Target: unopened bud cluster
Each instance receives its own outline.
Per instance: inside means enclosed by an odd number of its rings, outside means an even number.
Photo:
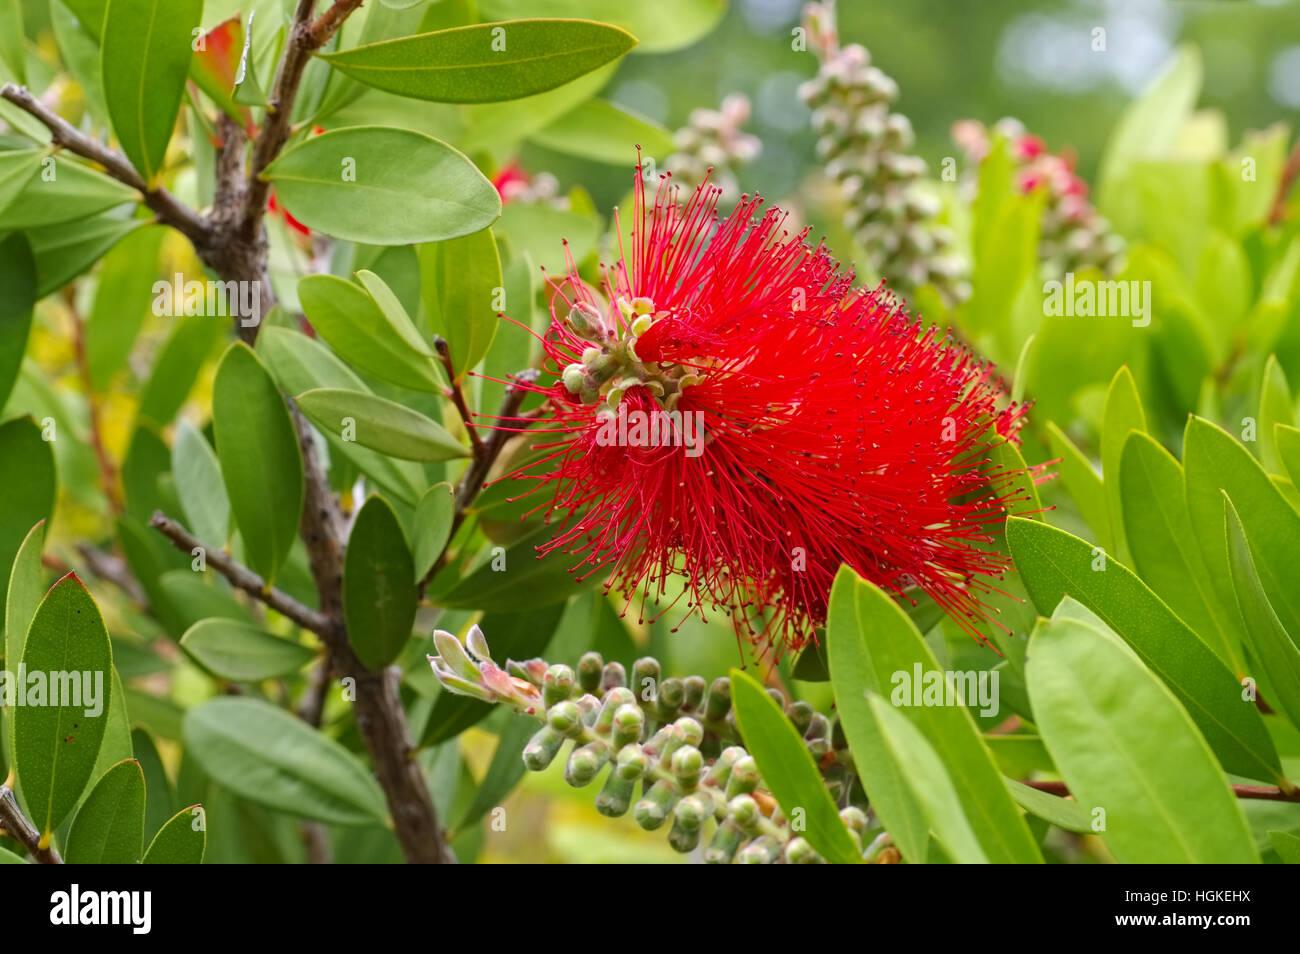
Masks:
[[[724,99],[719,109],[696,109],[690,114],[687,124],[675,132],[674,141],[677,151],[666,160],[674,180],[690,190],[702,183],[708,174],[710,182],[722,189],[721,201],[726,204],[734,203],[740,195],[734,170],[756,158],[761,149],[760,139],[741,130],[750,115],[751,105],[748,97],[734,93]]]
[[[869,52],[858,43],[839,48],[830,6],[814,3],[806,5],[804,16],[809,43],[821,62],[817,76],[803,84],[799,94],[812,110],[812,126],[817,135],[816,152],[828,177],[837,182],[847,210],[843,219],[867,254],[870,267],[894,291],[908,298],[918,287],[932,284],[947,303],[956,304],[970,295],[966,261],[954,251],[954,233],[938,222],[943,203],[921,185],[928,164],[912,152],[915,140],[910,120],[890,108],[898,93],[897,82],[871,64]]]
[[[585,787],[605,776],[596,800],[597,811],[612,818],[629,814],[646,830],[666,829],[670,846],[685,854],[703,846],[703,859],[710,863],[815,863],[824,860],[784,817],[774,798],[764,789],[756,761],[740,743],[731,702],[731,681],[723,676],[710,683],[701,677],[663,678],[660,663],[651,656],[636,661],[630,676],[621,664],[587,652],[574,668],[537,659],[522,663],[508,661],[503,672],[491,662],[481,633],[475,627],[465,642],[478,661],[479,681],[469,678],[470,659],[454,636],[438,634],[440,656],[429,657],[436,676],[447,690],[503,702],[544,722],[523,750],[523,761],[530,771],[547,770],[570,744],[563,775],[572,786]],[[806,702],[795,702],[785,710],[824,772],[831,795],[838,799],[852,783],[852,764],[841,731]],[[864,810],[851,805],[839,813],[860,848],[869,823]]]
[[[1043,192],[1045,201],[1041,222],[1038,255],[1043,277],[1060,279],[1065,273],[1095,267],[1109,275],[1117,274],[1123,263],[1125,243],[1089,202],[1087,185],[1074,171],[1073,156],[1049,153],[1042,139],[1029,133],[1017,119],[1005,118],[994,125],[991,131],[975,120],[964,120],[954,125],[952,137],[976,167],[992,150],[994,141],[1000,137],[1006,141],[1010,157],[1016,165],[1015,187],[1024,194]]]

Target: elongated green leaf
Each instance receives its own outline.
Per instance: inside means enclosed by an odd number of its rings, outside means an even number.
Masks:
[[[120,240],[146,224],[144,220],[129,218],[114,213],[28,230],[28,238],[36,261],[37,297],[41,298],[58,290],[99,261]]]
[[[732,669],[731,673],[732,697],[738,723],[746,745],[757,762],[766,784],[779,803],[786,817],[792,819],[805,818],[807,826],[804,837],[828,862],[848,864],[861,862],[861,857],[841,819],[809,751],[797,731],[778,705],[755,680],[740,670]]]
[[[250,623],[220,618],[206,618],[196,623],[185,632],[179,644],[199,663],[217,676],[237,682],[254,682],[293,675],[315,658],[317,653],[309,647],[272,634]]]
[[[145,782],[145,831],[157,831],[174,813],[174,794],[153,738],[146,730],[138,728],[131,732],[132,750],[143,771]]]
[[[285,151],[265,170],[264,177],[275,185],[280,202],[304,225],[339,239],[381,245],[439,241],[481,231],[501,214],[500,197],[492,185],[465,155],[441,141],[412,130],[380,126],[359,126],[334,130],[306,139]]]
[[[1112,632],[1098,630],[1077,620],[1058,616],[1038,628],[1031,640],[1027,665],[1029,691],[1042,736],[1078,804],[1088,812],[1105,811],[1105,828],[1099,833],[1118,861],[1132,863],[1238,863],[1259,861],[1251,836],[1235,798],[1213,754],[1178,700]]]
[[[491,230],[485,230],[462,238],[420,246],[421,294],[431,329],[448,341],[452,364],[458,379],[463,379],[486,355],[497,332],[499,304],[503,287],[500,260]]]
[[[395,660],[411,634],[418,602],[413,561],[400,524],[390,505],[380,496],[372,496],[364,504],[355,521],[346,548],[343,579],[343,607],[349,638],[360,660],[370,669],[379,669]]]
[[[306,315],[317,331],[341,357],[363,370],[396,384],[415,390],[440,393],[445,385],[445,379],[429,346],[424,343],[415,327],[393,312],[381,309],[372,296],[354,283],[330,275],[311,275],[299,281],[298,293]]]
[[[26,700],[12,710],[14,745],[13,760],[35,825],[46,839],[59,826],[79,800],[90,781],[111,712],[112,670],[111,644],[97,605],[76,575],[70,573],[53,586],[41,602],[31,623],[21,662],[27,673],[45,673],[43,701],[33,697],[33,686],[27,686]]]
[[[1142,432],[1131,432],[1122,452],[1119,471],[1124,526],[1135,568],[1143,581],[1175,611],[1238,675],[1245,673],[1235,626],[1229,618],[1219,623],[1217,597],[1205,578],[1207,573],[1192,531],[1186,504],[1183,469],[1177,460],[1152,438]]]
[[[1286,472],[1276,446],[1275,428],[1279,424],[1290,427],[1296,423],[1293,401],[1285,374],[1274,355],[1270,355],[1265,365],[1261,390],[1258,426],[1259,453],[1262,464],[1270,474],[1281,474]]]
[[[14,666],[21,660],[30,623],[46,591],[41,560],[46,524],[42,519],[28,533],[17,550],[7,582],[7,599],[4,605],[4,658]]]
[[[28,149],[0,153],[0,222],[4,222],[4,216],[9,206],[13,203],[42,165],[42,160],[46,153],[43,149]],[[11,0],[0,0],[1,5]]]
[[[534,548],[552,536],[551,528],[543,526],[531,532],[509,547],[494,547],[486,562],[444,591],[437,592],[435,603],[450,608],[488,608],[504,603],[517,612],[561,602],[579,590],[596,582],[593,577],[581,582],[571,570],[576,558],[563,553],[553,553],[539,557]]]
[[[594,99],[580,105],[529,138],[533,142],[560,153],[625,167],[638,144],[648,155],[666,157],[673,153],[675,147],[670,133],[658,124],[610,102]]]
[[[0,60],[19,83],[26,84],[23,17],[21,0],[0,0]]]
[[[1190,519],[1213,583],[1223,605],[1231,608],[1235,600],[1227,552],[1227,541],[1222,531],[1223,512],[1221,491],[1226,491],[1232,500],[1257,558],[1256,567],[1270,603],[1288,632],[1300,633],[1300,590],[1294,586],[1294,568],[1300,565],[1300,518],[1249,452],[1222,429],[1200,418],[1192,417],[1188,422],[1184,439],[1185,481]]]
[[[371,87],[402,96],[440,102],[469,103],[493,102],[520,98],[553,89],[622,56],[636,45],[635,37],[614,26],[583,20],[526,19],[507,22],[486,23],[398,38],[323,56],[335,69]]]
[[[911,790],[916,792],[935,837],[950,857],[959,863],[984,863],[988,860],[966,817],[952,780],[934,749],[919,729],[875,693],[867,692],[867,697],[887,748],[902,770]]]
[[[49,518],[54,507],[56,482],[52,444],[42,439],[42,430],[29,418],[20,418],[0,424],[0,486],[6,488],[4,505],[0,509],[0,570],[7,575],[13,566],[15,557],[34,525]],[[0,598],[0,609],[4,608],[4,601]]]
[[[925,680],[925,672],[943,672],[927,644],[900,607],[883,591],[859,577],[851,568],[841,567],[832,588],[827,629],[829,667],[837,705],[866,790],[886,826],[898,840],[900,830],[913,849],[912,860],[924,859],[924,823],[918,829],[916,808],[896,764],[884,755],[888,752],[864,693],[898,695],[899,675]],[[1038,861],[1042,858],[966,706],[912,706],[902,696],[896,701],[932,745],[948,771],[962,780],[969,820],[983,850],[990,861]],[[937,677],[947,686],[947,676]]]
[[[1011,779],[1007,779],[1009,791],[1018,804],[1030,814],[1043,819],[1065,830],[1080,833],[1092,833],[1091,820],[1086,810],[1076,801],[1052,795]]]
[[[427,574],[443,551],[450,537],[455,513],[454,490],[450,483],[442,482],[428,488],[422,496],[416,509],[413,527],[413,558],[416,580],[421,579]]]
[[[257,350],[284,391],[292,394],[323,387],[363,391],[369,393],[369,389],[356,374],[319,341],[289,329],[267,326],[258,335]],[[339,436],[326,432],[324,436],[332,455],[336,452],[345,457],[391,496],[413,507],[419,499],[421,490],[427,482],[422,467],[414,462],[396,460],[370,450],[354,442],[343,442]]]
[[[1258,576],[1254,558],[1239,517],[1229,497],[1224,494],[1225,524],[1230,565],[1239,608],[1251,648],[1275,693],[1274,703],[1296,727],[1300,727],[1300,649],[1279,621],[1268,600]]]
[[[1065,487],[1098,541],[1105,548],[1114,550],[1103,482],[1086,457],[1054,423],[1049,420],[1047,427],[1049,444],[1053,457],[1061,459],[1056,466]]]
[[[580,16],[619,26],[632,34],[640,42],[638,52],[666,52],[679,49],[696,42],[714,27],[726,11],[728,0],[659,0],[653,5],[630,4],[619,0],[487,0],[479,5],[485,16],[496,19],[508,19],[523,16]]]
[[[1023,582],[1040,613],[1051,613],[1066,595],[1074,597],[1112,628],[1169,687],[1186,708],[1226,770],[1254,778],[1279,779],[1282,773],[1278,756],[1257,709],[1244,696],[1235,677],[1206,644],[1128,569],[1075,536],[1049,526],[1012,517],[1007,519],[1006,536]]]
[[[1300,865],[1300,837],[1288,832],[1273,830],[1267,832],[1271,845],[1281,858],[1285,864],[1293,864]]]
[[[321,431],[332,431],[346,441],[353,440],[380,453],[407,460],[437,461],[469,456],[469,450],[441,426],[422,414],[397,403],[365,392],[334,389],[314,389],[297,396],[294,403]]]
[[[181,420],[178,424],[171,452],[171,465],[177,494],[189,527],[198,539],[212,545],[224,545],[229,535],[230,517],[230,506],[217,456],[202,434],[186,420]]]
[[[499,735],[492,759],[481,781],[476,788],[473,800],[468,804],[454,825],[452,830],[463,831],[493,809],[515,785],[527,770],[522,758],[523,750],[538,727],[534,720],[511,713],[509,720]]]
[[[239,341],[230,346],[218,367],[213,390],[213,421],[217,453],[235,521],[243,538],[246,562],[269,583],[274,579],[296,537],[304,493],[302,459],[295,429],[274,381],[251,349]]]
[[[369,770],[352,753],[286,711],[252,698],[218,697],[194,707],[185,714],[183,728],[187,751],[193,754],[206,773],[234,793],[253,802],[295,815],[333,824],[356,826],[383,825],[388,815],[383,795]]]
[[[0,297],[0,407],[4,406],[17,379],[26,346],[36,299],[35,259],[25,236],[19,232],[0,241],[0,285],[5,291]]]
[[[142,860],[143,864],[201,864],[206,848],[206,818],[202,806],[196,804],[183,809],[175,814],[154,836]]]
[[[203,0],[109,0],[101,42],[104,93],[112,124],[124,152],[148,183],[157,180],[183,95],[191,57],[191,30],[198,26],[202,14]]]
[[[65,859],[70,864],[135,864],[142,858],[145,814],[145,779],[139,762],[134,759],[126,759],[115,764],[99,779],[75,817],[68,836]]]
[[[96,390],[103,390],[118,371],[124,366],[144,322],[158,296],[155,285],[161,245],[167,230],[162,227],[144,227],[126,236],[104,258],[99,272],[93,305],[85,327],[86,357],[92,383]]]
[[[1146,424],[1140,396],[1130,370],[1125,365],[1115,375],[1109,387],[1104,408],[1101,438],[1101,454],[1108,513],[1118,559],[1125,564],[1132,562],[1124,532],[1120,474],[1121,453],[1131,431],[1145,432]]]
[[[10,169],[11,174],[23,178],[22,190],[4,205],[4,190],[0,192],[0,229],[26,229],[56,225],[81,220],[95,214],[136,200],[137,194],[128,187],[80,162],[57,154],[51,157],[43,150],[36,150],[35,157],[39,172],[22,172],[33,152],[6,154],[24,157],[24,163],[17,168],[0,164],[0,170]],[[12,185],[13,179],[7,179],[0,171],[0,190]]]
[[[153,371],[141,395],[138,419],[154,423],[160,430],[170,422],[193,389],[200,370],[223,340],[226,328],[224,322],[201,319],[179,321],[159,354],[154,358]]]
[[[1300,478],[1300,429],[1277,422],[1274,426],[1274,442],[1281,463],[1293,483]]]

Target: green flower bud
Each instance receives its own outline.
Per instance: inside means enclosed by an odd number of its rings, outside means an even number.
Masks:
[[[760,778],[756,762],[751,756],[747,755],[737,760],[733,767],[726,789],[726,795],[729,801],[739,794],[748,794],[756,789]]]
[[[682,790],[690,791],[697,787],[703,763],[702,755],[698,749],[691,745],[684,745],[672,754],[671,761],[671,770]]]
[[[787,843],[785,850],[785,856],[788,863],[793,864],[813,864],[822,862],[823,860],[807,841],[802,837],[797,836]]]
[[[816,713],[814,707],[809,703],[803,700],[792,703],[787,712],[787,716],[801,735],[805,734]]]
[[[656,700],[657,704],[657,715],[660,721],[666,723],[675,719],[685,699],[684,686],[680,679],[674,677],[663,680],[659,683]]]
[[[743,794],[730,799],[727,805],[727,819],[744,832],[751,832],[756,829],[762,816],[761,811],[756,800],[751,795]]]
[[[600,330],[603,324],[599,312],[590,304],[583,302],[577,302],[567,315],[567,322],[574,332],[583,337],[591,337]]]
[[[698,721],[693,718],[684,716],[676,720],[674,727],[681,735],[686,744],[694,746],[699,746],[703,738],[704,733],[703,728]]]
[[[584,692],[593,693],[599,689],[604,665],[603,660],[599,653],[593,652],[588,652],[581,657],[578,664],[577,675],[579,686]]]
[[[684,853],[691,851],[698,845],[704,820],[711,814],[710,807],[706,799],[698,795],[690,795],[680,801],[674,812],[674,821],[668,837],[669,843],[676,851]]]
[[[607,691],[616,687],[626,687],[626,671],[621,663],[614,661],[606,664],[602,672],[601,689]]]
[[[676,798],[672,784],[666,780],[661,779],[652,786],[643,798],[636,803],[634,810],[634,819],[645,830],[654,830],[660,827],[666,819]]]
[[[586,367],[581,363],[573,363],[566,366],[562,374],[562,380],[565,387],[571,394],[581,394],[586,374]]]
[[[775,839],[770,836],[764,835],[753,840],[738,852],[736,863],[753,864],[770,864],[775,862],[780,853],[780,846]]]
[[[477,683],[481,678],[481,673],[478,667],[470,658],[459,640],[449,632],[438,630],[433,635],[434,644],[445,668],[457,676],[470,682]]]
[[[635,704],[624,704],[618,708],[613,718],[612,744],[619,749],[639,740],[644,723],[644,713]]]
[[[711,841],[704,853],[704,859],[706,863],[715,864],[730,864],[735,856],[740,844],[744,839],[744,834],[735,824],[728,820],[719,825],[715,832]]]
[[[676,738],[673,726],[663,726],[644,744],[643,748],[647,756],[656,759],[662,759],[666,753],[671,754],[671,749],[681,744],[680,738]]]
[[[804,733],[805,738],[810,739],[822,739],[826,740],[829,747],[830,731],[830,723],[826,716],[813,711],[811,720]]]
[[[579,708],[584,726],[591,727],[596,723],[601,706],[601,701],[595,696],[590,693],[586,693],[576,698],[576,703]]]
[[[859,834],[865,834],[868,827],[868,818],[866,813],[861,809],[855,806],[849,806],[840,810],[839,814],[848,829]]]
[[[659,682],[661,674],[661,667],[659,661],[653,657],[646,656],[639,659],[633,664],[631,687],[642,703],[653,701],[655,688]],[[650,689],[648,700],[645,690]]]
[[[572,787],[583,787],[593,780],[609,759],[608,746],[602,741],[596,740],[573,750],[566,765],[565,778]]]
[[[560,664],[555,664],[548,669],[543,681],[543,703],[549,707],[562,700],[570,699],[576,680],[575,675],[570,667]]]
[[[524,749],[522,754],[525,765],[530,771],[543,771],[548,767],[557,755],[565,740],[565,735],[549,726],[544,726],[534,734]]]
[[[595,805],[598,812],[608,817],[621,817],[628,811],[636,786],[636,780],[624,778],[617,772],[611,772],[596,800]]]
[[[704,712],[706,720],[713,722],[722,721],[731,709],[731,684],[728,677],[719,677],[713,681],[709,689]]]
[[[701,676],[693,675],[688,677],[683,681],[684,693],[684,708],[691,711],[698,711],[708,686],[707,682]]]
[[[577,703],[571,700],[564,700],[549,708],[546,715],[548,724],[554,730],[566,736],[575,736],[581,733],[583,727],[581,711]]]
[[[729,746],[720,753],[706,775],[704,784],[724,791],[736,760],[748,754],[742,746]]]
[[[619,751],[616,761],[614,771],[624,778],[634,781],[641,778],[647,769],[649,762],[640,745],[634,743],[626,746]]]

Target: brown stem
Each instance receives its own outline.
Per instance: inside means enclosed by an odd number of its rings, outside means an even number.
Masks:
[[[0,787],[0,829],[23,845],[36,861],[43,864],[63,864],[62,860],[58,852],[51,846],[41,846],[41,835],[23,813],[8,782]]]
[[[1300,142],[1297,142],[1285,163],[1268,221],[1270,226],[1276,227],[1281,224],[1285,217],[1287,197],[1296,179],[1300,174]]]
[[[189,533],[184,527],[157,510],[150,519],[150,526],[160,531],[180,550],[189,554],[196,548],[203,548],[205,562],[218,571],[235,587],[251,595],[304,628],[324,637],[334,624],[327,616],[309,608],[281,591],[267,585],[260,576],[238,563],[222,550],[210,547]]]
[[[445,394],[453,401],[469,435],[475,459],[481,458],[485,450],[484,444],[477,431],[473,413],[469,408],[460,381],[457,377],[450,355],[449,344],[440,336],[435,336],[434,341],[435,349],[447,374],[450,385]]]
[[[86,398],[88,411],[90,444],[99,468],[103,490],[113,514],[122,514],[123,506],[117,487],[116,471],[104,447],[100,422],[100,412],[88,359],[85,340],[85,323],[76,308],[71,286],[67,286],[64,297],[73,323],[73,341],[76,364]]]
[[[1239,785],[1235,784],[1230,787],[1237,798],[1263,800],[1294,802],[1300,802],[1300,788],[1287,792],[1275,786],[1249,785]],[[1034,781],[1022,780],[1021,784],[1059,797],[1071,797],[1065,782],[1053,781]]]

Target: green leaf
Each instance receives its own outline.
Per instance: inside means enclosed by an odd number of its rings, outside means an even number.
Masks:
[[[20,192],[5,205],[0,192],[0,229],[27,229],[80,221],[100,212],[137,200],[138,194],[132,189],[82,163],[57,154],[51,157],[43,150],[35,150],[36,164],[41,170],[39,174],[27,173]],[[23,162],[13,174],[20,176],[33,152],[6,154],[23,157]],[[4,179],[0,172],[0,190],[13,181]]]
[[[554,89],[624,55],[637,44],[635,38],[620,28],[583,20],[527,19],[501,23],[484,23],[394,39],[322,56],[333,68],[373,88],[411,98],[450,103],[482,103],[516,99]]]
[[[1033,477],[1022,454],[1012,441],[996,437],[991,438],[988,450],[991,471],[1003,475],[997,482],[997,493],[1004,496],[1005,505],[1009,511],[1016,512],[1032,519],[1043,520],[1043,509]]]
[[[248,566],[270,583],[286,559],[297,533],[304,493],[303,466],[296,431],[273,379],[251,349],[239,341],[230,346],[217,369],[213,390],[213,420],[216,448],[232,511],[244,543],[245,558]]]
[[[886,746],[906,778],[912,791],[916,793],[938,843],[955,862],[966,864],[987,863],[988,859],[980,845],[962,809],[961,800],[950,776],[934,749],[916,726],[874,692],[867,692],[866,696]]]
[[[828,611],[827,646],[831,681],[849,744],[870,800],[908,859],[923,860],[926,824],[919,821],[915,798],[900,767],[888,755],[888,748],[864,692],[884,694],[897,690],[898,673],[914,679],[914,674],[942,670],[929,647],[902,609],[885,593],[847,567],[841,567],[832,589]],[[968,817],[984,852],[991,861],[1041,861],[1041,855],[1009,793],[970,712],[963,705],[907,707],[905,713],[935,749],[947,770],[962,780]]]
[[[470,456],[468,449],[441,426],[422,414],[397,403],[365,392],[335,389],[313,389],[296,396],[295,402],[304,415],[323,432],[330,431],[385,455],[413,461],[438,461]]]
[[[1140,395],[1128,366],[1123,366],[1114,376],[1107,392],[1104,408],[1100,444],[1108,513],[1117,556],[1121,563],[1132,563],[1124,533],[1120,473],[1121,453],[1131,431],[1146,432],[1146,423]]]
[[[732,698],[738,725],[747,747],[757,762],[765,784],[775,797],[787,818],[805,817],[807,827],[804,837],[829,862],[847,864],[860,863],[861,856],[838,813],[812,757],[798,732],[779,706],[753,678],[740,670],[732,669],[730,673],[732,688]]]
[[[131,744],[135,757],[139,762],[145,778],[145,831],[157,831],[174,812],[174,796],[172,788],[152,736],[145,729],[137,728],[131,732]]]
[[[52,444],[42,439],[42,430],[29,418],[20,418],[0,424],[0,486],[5,488],[5,503],[0,509],[0,569],[0,573],[8,574],[20,549],[29,538],[34,525],[49,519],[54,507],[56,486],[55,465]],[[5,608],[4,598],[0,595],[0,611]]]
[[[1008,789],[1018,804],[1029,813],[1067,831],[1086,834],[1092,833],[1091,819],[1088,813],[1077,801],[1051,795],[1012,779],[1007,779]]]
[[[300,817],[346,826],[386,825],[387,811],[384,796],[371,772],[350,751],[284,710],[256,698],[216,697],[190,709],[184,716],[183,731],[186,747],[209,776],[243,799]]]
[[[26,84],[23,15],[21,0],[0,0],[0,60],[16,80],[21,84]]]
[[[429,487],[419,500],[413,523],[413,560],[416,580],[422,579],[430,570],[446,546],[450,538],[455,515],[454,489],[450,483],[440,482]]]
[[[442,393],[446,380],[430,350],[406,315],[381,308],[374,298],[359,286],[336,276],[311,274],[299,282],[298,293],[306,316],[318,333],[343,358],[363,370],[406,388],[434,393]]]
[[[498,321],[497,307],[503,286],[501,266],[496,244],[491,230],[484,230],[462,238],[419,246],[422,300],[433,332],[442,336],[448,343],[452,365],[459,381],[486,356],[497,331]]]
[[[1258,429],[1260,458],[1265,469],[1271,474],[1282,474],[1286,472],[1277,448],[1275,431],[1278,424],[1293,427],[1296,422],[1294,406],[1285,374],[1274,355],[1270,355],[1265,365],[1261,390]]]
[[[1227,608],[1236,604],[1228,558],[1227,541],[1222,529],[1223,513],[1221,491],[1226,491],[1232,500],[1257,558],[1256,567],[1270,603],[1287,632],[1300,633],[1300,592],[1294,585],[1294,568],[1300,565],[1300,517],[1246,449],[1219,427],[1194,416],[1188,422],[1184,439],[1185,481],[1191,524],[1220,601]]]
[[[108,0],[101,41],[104,94],[113,128],[124,152],[148,184],[157,183],[181,101],[192,55],[192,29],[200,24],[203,0]]]
[[[1012,517],[1007,520],[1006,537],[1021,578],[1040,613],[1051,613],[1066,595],[1074,597],[1112,628],[1180,699],[1226,770],[1253,778],[1279,779],[1282,775],[1277,753],[1256,707],[1244,699],[1236,678],[1211,649],[1129,570],[1079,538],[1047,525]]]
[[[473,799],[450,828],[455,831],[463,831],[493,809],[516,785],[526,770],[522,757],[523,750],[537,729],[535,720],[510,712],[507,722],[500,734],[490,763],[475,791]]]
[[[263,177],[274,184],[280,202],[305,226],[342,240],[381,245],[439,241],[481,231],[501,215],[501,199],[492,184],[467,157],[446,143],[412,130],[380,126],[358,126],[328,131],[287,149],[265,170]]]
[[[144,227],[126,236],[103,259],[99,271],[94,300],[85,328],[86,357],[92,383],[97,392],[104,390],[118,371],[124,366],[146,318],[157,296],[154,279],[157,274],[160,249],[167,230],[162,227]]]
[[[1300,649],[1278,619],[1260,582],[1252,552],[1237,512],[1229,496],[1223,494],[1225,527],[1231,572],[1237,601],[1251,649],[1275,694],[1274,703],[1296,727],[1300,729]]]
[[[0,407],[4,406],[17,379],[28,338],[36,299],[36,271],[35,260],[24,234],[16,233],[0,241],[0,288],[4,288],[4,294],[0,296]]]
[[[362,380],[321,342],[290,329],[268,326],[260,331],[256,349],[275,377],[282,390],[292,394],[323,387],[370,392]],[[415,506],[427,481],[421,466],[413,462],[395,460],[365,448],[354,442],[344,442],[332,432],[324,435],[332,456],[337,453],[349,460],[363,473],[374,480],[378,487],[409,506]]]
[[[1046,427],[1051,454],[1060,460],[1056,467],[1067,491],[1100,544],[1107,549],[1114,549],[1103,481],[1086,457],[1054,422],[1048,421]]]
[[[145,779],[139,762],[132,758],[115,763],[98,781],[77,813],[69,833],[65,853],[65,862],[72,864],[135,864],[142,858],[145,814]]]
[[[702,38],[721,20],[727,8],[727,0],[659,0],[653,5],[630,4],[620,0],[486,0],[479,5],[486,18],[509,19],[525,16],[579,16],[619,26],[633,35],[639,43],[638,53],[661,53],[683,48]]]
[[[1251,836],[1236,800],[1212,752],[1177,699],[1114,634],[1061,615],[1039,626],[1030,642],[1027,666],[1028,685],[1035,715],[1045,743],[1078,804],[1090,812],[1105,810],[1105,827],[1099,834],[1120,863],[1238,863],[1259,861]]]
[[[1285,864],[1300,864],[1300,837],[1285,831],[1272,830],[1267,833],[1272,847],[1282,859]]]
[[[104,737],[112,701],[112,651],[107,632],[96,603],[75,574],[69,573],[53,586],[40,604],[30,626],[20,665],[29,673],[46,673],[44,703],[36,703],[29,685],[25,705],[16,705],[12,711],[14,745],[13,760],[35,827],[47,838],[71,812],[88,784]],[[72,683],[50,684],[54,673],[75,673]],[[89,694],[98,694],[92,705]],[[87,686],[83,673],[92,681]]]
[[[413,560],[400,524],[390,505],[380,496],[371,496],[364,504],[355,521],[346,547],[343,578],[343,608],[349,639],[362,663],[369,669],[379,670],[395,660],[412,633],[418,601]]]
[[[147,224],[144,220],[124,217],[114,214],[107,214],[76,221],[28,230],[28,238],[36,261],[37,297],[41,298],[58,290],[95,264],[119,241],[137,229]]]
[[[494,230],[497,234],[506,236],[514,246],[547,271],[567,272],[564,246],[556,239],[566,239],[574,261],[581,262],[594,250],[601,226],[595,219],[542,204],[510,203],[505,206],[499,223]]]
[[[560,153],[623,167],[627,166],[638,144],[648,155],[666,157],[673,153],[675,148],[670,132],[658,124],[625,108],[601,99],[593,99],[581,104],[529,138],[532,142]]]
[[[171,464],[175,488],[189,528],[198,539],[210,545],[224,545],[229,538],[230,506],[217,456],[202,434],[183,418],[178,424],[171,452]]]
[[[1131,432],[1122,452],[1118,477],[1122,501],[1124,527],[1136,569],[1141,579],[1185,621],[1238,675],[1245,671],[1232,620],[1220,626],[1216,596],[1206,579],[1207,573],[1191,528],[1187,509],[1183,470],[1178,461],[1156,441],[1142,432]]]
[[[272,634],[250,623],[222,618],[207,618],[195,623],[181,637],[180,644],[200,665],[219,677],[236,682],[253,682],[290,676],[296,673],[317,656],[317,652],[304,645]]]
[[[7,598],[4,604],[4,631],[3,658],[15,665],[21,660],[30,623],[46,591],[41,556],[47,522],[43,519],[32,527],[17,550],[7,581]]]
[[[1274,426],[1274,440],[1278,455],[1283,467],[1293,483],[1300,478],[1300,429],[1279,423]]]
[[[199,319],[179,321],[160,352],[153,360],[153,371],[141,395],[137,418],[152,422],[160,428],[165,427],[173,418],[193,389],[200,372],[219,343],[223,341],[226,328],[224,322]]]
[[[206,820],[203,807],[196,804],[183,809],[175,814],[155,835],[141,861],[145,864],[201,864],[206,848]]]
[[[41,166],[43,158],[48,154],[42,149],[28,149],[11,151],[0,153],[0,222],[3,222],[6,211],[24,189]],[[0,0],[1,5],[11,0]]]
[[[576,572],[569,572],[576,558],[563,552],[555,552],[539,557],[534,548],[554,536],[554,528],[543,526],[530,532],[508,548],[494,548],[489,559],[446,590],[437,592],[435,602],[441,607],[482,609],[501,604],[508,605],[514,611],[533,609],[562,601],[586,586],[594,584],[595,578],[580,581]]]

